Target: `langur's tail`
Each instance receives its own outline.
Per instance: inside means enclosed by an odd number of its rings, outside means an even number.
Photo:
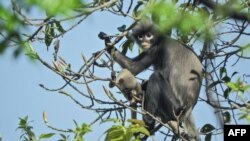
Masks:
[[[184,123],[184,127],[186,131],[190,137],[191,138],[190,141],[201,141],[201,138],[200,138],[198,130],[196,128],[193,116],[192,117],[192,113],[190,113],[188,117],[186,119]]]

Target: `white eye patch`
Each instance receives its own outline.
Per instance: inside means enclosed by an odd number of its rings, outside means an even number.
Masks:
[[[141,41],[143,40],[144,36],[145,35],[141,34],[137,36],[138,40]]]
[[[137,36],[137,39],[140,41],[149,41],[153,39],[154,38],[153,34],[149,33],[145,33],[147,34],[141,34]]]
[[[154,38],[154,37],[151,33],[147,33],[145,36],[146,41],[147,40],[150,40]]]

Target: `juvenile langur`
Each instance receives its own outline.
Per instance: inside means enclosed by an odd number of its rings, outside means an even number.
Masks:
[[[142,94],[141,86],[137,81],[133,74],[129,71],[126,69],[122,69],[118,75],[115,82],[117,86],[122,92],[127,99],[129,100],[131,108],[132,107],[135,111],[137,108],[137,102],[140,102],[141,92]],[[136,112],[132,110],[131,111],[131,116],[133,119],[137,119]]]
[[[148,21],[143,21],[136,25],[132,30],[132,34],[135,40],[144,51],[139,55],[132,59],[124,55],[116,49],[111,47],[107,49],[108,53],[112,53],[115,61],[121,65],[121,67],[128,69],[133,75],[136,75],[152,65],[154,70],[148,81],[145,92],[143,105],[145,110],[156,117],[160,117],[163,122],[168,124],[176,134],[181,136],[188,140],[198,140],[198,136],[192,120],[191,121],[192,110],[196,104],[199,94],[202,81],[202,65],[196,54],[188,47],[175,40],[162,34],[153,23],[147,20]],[[155,121],[150,115],[143,115],[143,120],[151,131],[154,129]],[[190,130],[184,131],[180,126],[182,122]],[[106,43],[111,40],[105,39]]]

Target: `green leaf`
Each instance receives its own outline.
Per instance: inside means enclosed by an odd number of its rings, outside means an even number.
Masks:
[[[127,40],[126,40],[122,46],[122,53],[125,55],[126,54],[128,49],[130,49],[130,52],[132,50],[134,43],[134,41],[130,39],[129,39]]]
[[[235,83],[231,82],[227,82],[229,83],[226,83],[226,86],[232,90],[237,91],[238,91],[238,88]]]
[[[237,70],[236,72],[232,72],[234,73],[231,75],[231,79],[234,75],[238,74]]]
[[[3,30],[7,32],[8,33],[12,34],[15,33],[16,30],[22,26],[21,23],[22,23],[16,14],[14,14],[8,10],[10,10],[10,9],[3,7],[0,3],[0,13],[1,21],[0,23],[1,31]]]
[[[73,121],[76,127],[78,127],[78,123],[74,120]]]
[[[128,127],[128,132],[133,133],[131,134],[138,133],[139,132],[144,134],[148,136],[150,136],[150,133],[145,127],[136,125],[132,125],[129,129]]]
[[[19,126],[26,126],[28,118],[28,116],[23,117],[25,118],[19,118],[20,122],[19,120]]]
[[[125,55],[126,55],[126,54],[128,50],[128,46],[124,46],[122,49],[122,54]]]
[[[117,28],[119,30],[117,31],[124,32],[126,29],[126,25],[123,25]]]
[[[55,21],[55,26],[56,24],[57,29],[61,34],[65,33],[65,31],[63,27],[61,25],[59,21]]]
[[[56,134],[54,133],[49,133],[45,134],[42,134],[38,137],[41,139],[46,139],[50,138]]]
[[[209,124],[205,124],[201,129],[200,131],[202,131],[200,132],[205,134],[210,132],[214,130],[215,128],[213,125]]]
[[[137,138],[133,140],[131,141],[141,141],[141,139],[139,138]]]
[[[176,25],[179,20],[178,11],[176,8],[174,3],[170,2],[161,1],[159,2],[153,2],[146,8],[146,12],[151,14],[152,15],[153,15],[154,20],[159,27],[160,27],[161,31],[169,31],[172,27]]]
[[[84,123],[83,123],[81,127],[81,134],[84,135],[89,132],[91,131],[90,126],[88,124]]]
[[[250,85],[246,85],[241,88],[242,91],[246,91],[246,90],[250,89]]]
[[[199,7],[199,12],[202,12],[200,13],[208,18],[210,14],[210,13],[207,7],[201,7],[200,9]]]
[[[126,133],[126,130],[123,126],[119,125],[115,125],[113,126],[105,132],[107,133],[107,134],[105,138],[105,141],[124,141],[124,137]]]
[[[34,51],[34,49],[30,43],[29,42],[25,42],[24,45],[24,50],[25,56],[26,54],[29,58],[34,60],[38,58],[38,54]]]
[[[37,141],[35,134],[32,130],[33,128],[32,126],[28,125],[28,116],[23,117],[25,118],[18,118],[20,119],[18,128],[16,128],[20,130],[24,133],[20,136],[20,139],[26,140],[28,137],[29,139],[32,138],[32,140]]]
[[[66,140],[67,139],[66,135],[62,134],[60,134],[61,137]]]
[[[231,81],[231,78],[227,76],[223,77],[222,80],[226,83]]]
[[[227,74],[227,71],[225,67],[221,67],[220,70],[220,79],[222,77],[224,73]]]
[[[133,124],[137,124],[143,126],[145,126],[145,122],[142,120],[132,119],[128,119],[127,121]]]
[[[231,121],[231,116],[229,112],[227,111],[225,112],[223,112],[223,117],[225,122],[228,123]]]
[[[239,118],[240,119],[246,119],[249,115],[249,113],[242,113]]]
[[[121,122],[120,119],[112,118],[108,118],[110,119],[105,119],[100,122],[100,124],[102,124],[108,122],[120,123]]]
[[[192,5],[188,3],[183,3],[178,7],[190,9],[192,10],[193,7],[194,9],[193,5]]]
[[[250,53],[250,44],[248,44],[242,47],[241,48],[242,56],[247,57],[249,57]]]
[[[66,14],[70,11],[71,11],[76,8],[81,6],[84,4],[80,1],[82,0],[27,0],[28,4],[32,5],[37,6],[42,9],[45,10],[48,15],[65,14]]]
[[[224,97],[227,98],[228,98],[229,94],[231,91],[230,87],[229,89],[228,87],[224,92]]]
[[[250,85],[245,85],[245,84],[239,77],[236,82],[230,82],[226,83],[226,86],[232,90],[236,92],[243,92],[250,88]]]
[[[141,1],[137,1],[137,5],[135,7],[133,11],[132,16],[135,17],[135,18],[140,16],[141,14],[141,10],[138,10],[141,8],[139,7],[143,5],[143,2]]]
[[[47,24],[45,28],[45,43],[47,47],[48,48],[51,44],[53,40],[53,38],[55,33],[54,32],[54,28],[51,26],[54,24]]]
[[[210,133],[211,134],[207,134],[205,137],[205,141],[211,141],[212,134]]]

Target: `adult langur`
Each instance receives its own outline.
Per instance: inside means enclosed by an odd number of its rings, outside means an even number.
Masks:
[[[152,65],[154,70],[148,81],[144,98],[144,109],[152,115],[144,114],[143,119],[150,131],[154,130],[155,122],[151,115],[156,117],[160,117],[161,121],[168,124],[176,134],[188,140],[199,140],[197,134],[192,118],[192,110],[197,102],[202,82],[202,65],[196,54],[194,53],[192,49],[171,38],[166,36],[160,32],[155,24],[148,20],[143,20],[136,25],[132,30],[132,36],[138,44],[143,50],[143,52],[134,58],[130,58],[124,55],[115,48],[111,47],[107,49],[108,53],[112,52],[114,60],[123,68],[127,69],[134,75],[136,75]],[[180,127],[181,123],[184,123],[184,126],[187,130]],[[111,41],[107,38],[105,38],[106,43]]]

